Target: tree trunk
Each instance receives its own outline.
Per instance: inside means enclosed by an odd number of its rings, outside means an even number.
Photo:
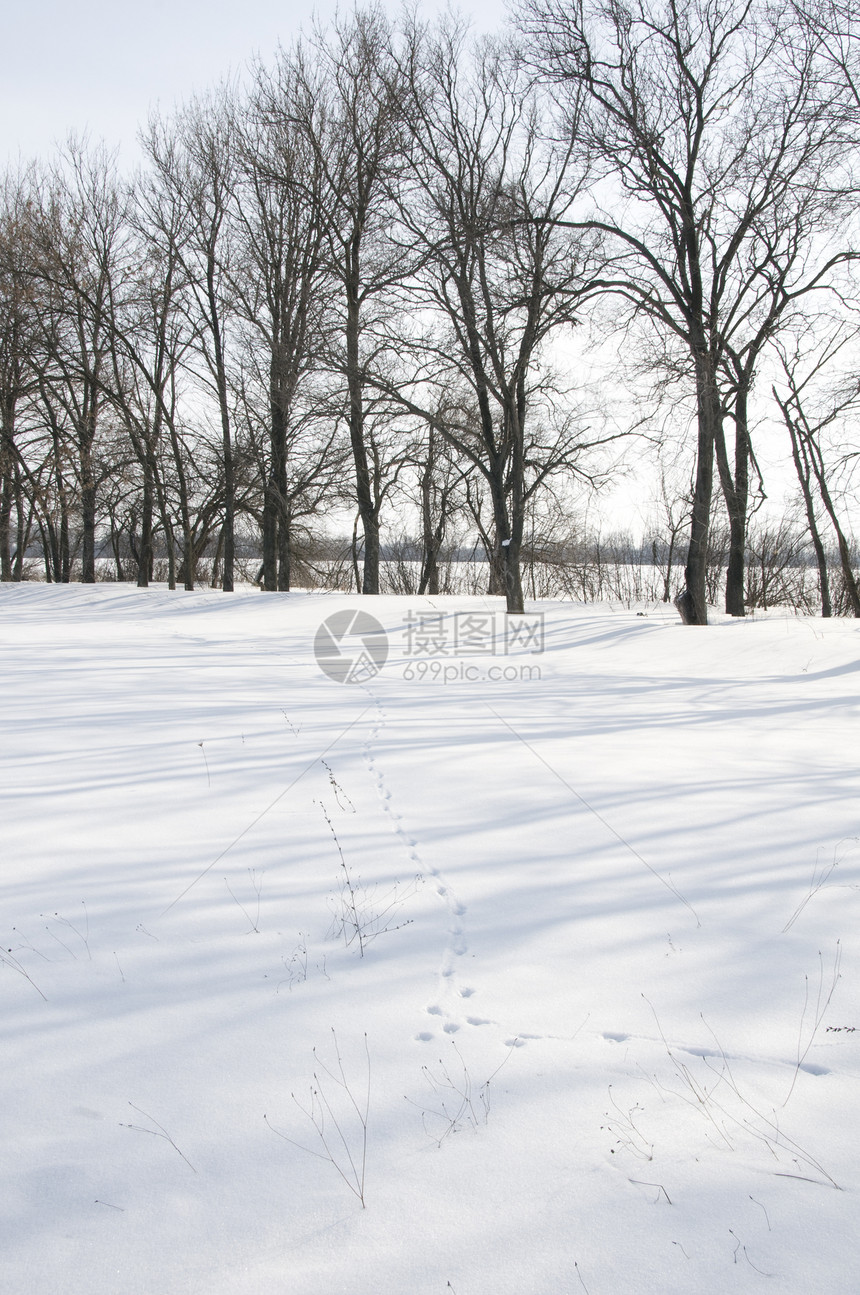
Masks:
[[[524,390],[519,383],[515,390],[515,398],[508,410],[509,437],[512,443],[508,472],[509,492],[506,505],[510,520],[510,531],[504,543],[506,610],[508,614],[523,614],[524,608],[520,558],[525,518],[525,492],[523,450],[523,429],[526,405]]]
[[[729,466],[727,449],[721,419],[717,424],[715,445],[718,470],[729,521],[729,551],[726,580],[725,607],[727,614],[740,617],[745,616],[745,565],[749,478],[750,447],[747,412],[748,380],[745,374],[740,380],[735,399],[735,460],[733,477]]]
[[[274,466],[270,465],[268,477],[265,486],[262,527],[263,566],[262,589],[267,592],[274,592],[278,586],[278,522],[277,489],[275,483]]]
[[[819,492],[822,502],[836,534],[844,584],[854,616],[860,618],[860,588],[853,572],[849,545],[837,516],[835,507],[827,482],[827,474],[823,457],[820,447],[809,429],[802,431],[798,423],[794,423],[795,432],[803,440],[809,463],[818,485]],[[785,407],[781,405],[786,422],[790,421]]]
[[[378,507],[375,500],[365,439],[364,398],[364,386],[360,363],[360,292],[359,247],[360,233],[357,233],[349,250],[350,262],[346,280],[347,311],[345,337],[350,439],[355,469],[356,485],[356,500],[363,530],[364,546],[361,592],[367,595],[379,594],[379,568],[380,552]]]
[[[523,614],[524,608],[520,563],[523,524],[522,503],[518,496],[509,497],[505,489],[504,464],[499,457],[494,465],[495,470],[488,476],[492,499],[495,533],[490,565],[490,594],[504,596],[506,600],[506,612],[510,614]],[[511,468],[510,475],[515,478],[515,465]]]
[[[832,605],[826,554],[822,538],[817,523],[811,486],[811,468],[805,446],[801,440],[785,405],[780,401],[775,389],[772,389],[787,426],[791,441],[793,458],[803,498],[808,527],[812,541],[818,569],[822,614],[823,618],[832,618]]]
[[[263,552],[263,576],[262,587],[264,591],[273,592],[279,588],[279,557],[281,522],[284,503],[284,490],[286,482],[285,447],[285,429],[276,355],[272,354],[270,361],[269,382],[269,438],[270,444],[269,469],[264,491],[262,536]]]
[[[2,420],[0,427],[0,581],[7,582],[12,581],[11,518],[14,497],[20,492],[15,492],[15,450],[13,438],[16,400],[12,394],[3,399]],[[20,499],[18,505],[20,521]]]
[[[505,555],[498,537],[494,540],[492,548],[488,550],[489,575],[487,592],[489,596],[505,596],[506,591],[505,568]]]
[[[431,536],[429,544],[425,541],[422,565],[419,581],[418,594],[433,596],[439,594],[438,551],[438,545],[435,537]]]
[[[269,515],[263,517],[270,530],[269,536],[264,538],[264,568],[268,553],[269,569],[264,572],[265,588],[282,592],[289,592],[291,580],[291,514],[288,491],[287,460],[287,429],[288,411],[291,401],[277,373],[277,358],[273,356],[270,407],[271,429],[271,474],[265,502]]]
[[[137,586],[143,588],[147,587],[152,576],[153,562],[153,485],[148,463],[144,463],[144,477],[141,522],[141,538],[138,556]]]
[[[12,475],[11,463],[7,464],[4,455],[0,462],[0,581],[9,583],[12,579],[11,522],[12,506],[13,502]]]
[[[46,507],[46,522],[50,547],[52,578],[55,583],[68,583],[71,575],[71,557],[67,492],[62,467],[60,438],[56,428],[52,427],[51,431],[53,446],[53,472],[60,512],[59,525],[59,532],[47,516]]]
[[[37,520],[42,545],[43,559],[45,570],[45,580],[47,584],[53,583],[53,556],[51,538],[47,527],[41,516]]]
[[[860,618],[860,590],[852,568],[850,551],[844,534],[834,517],[834,525],[837,532],[838,544],[843,577],[854,616]]]
[[[356,591],[361,593],[361,579],[359,567],[358,548],[358,529],[360,518],[360,514],[356,514],[354,522],[351,543],[351,558]]]
[[[707,626],[707,604],[706,589],[709,529],[713,484],[714,450],[717,426],[720,418],[720,405],[712,356],[702,348],[695,352],[697,387],[697,419],[698,425],[696,478],[691,517],[691,534],[685,569],[685,600],[686,614],[681,613],[686,624]]]
[[[82,547],[82,564],[81,579],[83,583],[92,584],[96,582],[95,558],[96,538],[96,486],[94,478],[92,449],[93,445],[92,429],[88,427],[81,437],[80,454],[81,487]]]
[[[511,614],[524,614],[524,600],[522,587],[520,561],[520,544],[511,542],[504,546],[505,560],[505,581],[506,613]]]
[[[378,594],[380,586],[380,530],[378,520],[375,515],[368,519],[362,518],[362,522],[364,534],[363,555],[362,585],[361,592],[366,595]]]
[[[291,587],[291,516],[289,507],[285,506],[282,510],[279,520],[278,535],[278,591],[283,592],[289,592]]]
[[[16,548],[12,576],[13,582],[21,582],[23,578],[23,566],[32,531],[34,515],[34,505],[31,501],[25,514],[24,498],[20,482],[16,474],[17,529],[16,536]]]
[[[122,545],[122,533],[112,521],[110,531],[110,542],[117,574],[117,581],[121,583],[125,581],[125,574],[123,565],[121,549]]]
[[[422,526],[422,562],[418,594],[437,595],[439,591],[438,580],[438,554],[441,543],[444,518],[440,518],[438,527],[434,525],[432,511],[432,495],[433,473],[436,461],[434,432],[431,425],[429,432],[427,454],[420,481]]]
[[[222,432],[222,448],[224,475],[223,573],[222,586],[223,592],[232,592],[234,588],[235,532],[235,477],[227,381],[219,307],[215,285],[216,262],[214,252],[210,251],[207,258],[206,282],[214,356],[215,373]]]
[[[843,579],[854,617],[860,617],[860,590],[852,568],[850,551],[848,543],[837,516],[826,478],[823,459],[817,446],[810,445],[813,467],[818,483],[821,499],[836,533]]]

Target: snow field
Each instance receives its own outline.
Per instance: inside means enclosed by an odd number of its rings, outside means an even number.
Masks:
[[[3,1128],[2,1289],[14,1295],[295,1292],[299,1295],[558,1295],[679,1295],[850,1289],[858,1264],[858,895],[857,734],[860,639],[856,623],[776,617],[687,629],[663,606],[636,612],[547,603],[539,679],[469,680],[406,679],[405,610],[497,608],[496,600],[197,593],[9,585],[0,589],[2,862]],[[337,685],[313,661],[313,635],[325,616],[360,603],[389,631],[390,660],[367,685]],[[323,1102],[328,1152],[306,1113]]]

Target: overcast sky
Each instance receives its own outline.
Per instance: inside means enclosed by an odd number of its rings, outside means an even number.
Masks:
[[[0,162],[48,154],[74,129],[121,147],[123,160],[134,160],[136,129],[156,102],[165,108],[241,68],[258,52],[266,61],[280,42],[287,45],[302,28],[308,28],[315,12],[326,18],[335,11],[335,0],[148,0],[146,4],[99,0],[2,0],[5,65],[0,83]],[[463,0],[461,10],[474,16],[478,30],[491,30],[503,26],[504,0]],[[420,11],[428,16],[443,6],[435,0],[424,0]],[[389,12],[397,12],[398,4],[388,3]]]

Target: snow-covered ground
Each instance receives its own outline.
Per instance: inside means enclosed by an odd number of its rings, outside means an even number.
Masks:
[[[860,807],[857,770],[860,633],[857,623],[775,617],[686,629],[672,611],[543,604],[545,641],[523,639],[501,655],[504,620],[497,600],[198,593],[35,585],[0,588],[2,949],[2,1293],[6,1295],[580,1295],[853,1291],[860,1268]],[[316,663],[313,644],[322,620],[350,608],[372,613],[388,631],[388,662],[364,682],[336,683]],[[453,630],[492,611],[495,643],[455,656]]]

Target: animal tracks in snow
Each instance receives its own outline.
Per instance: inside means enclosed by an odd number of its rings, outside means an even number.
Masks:
[[[466,907],[452,897],[449,888],[442,884],[437,884],[436,888],[436,892],[439,897],[445,900],[452,915],[458,917],[465,915],[466,911]]]
[[[442,1032],[449,1036],[459,1033],[462,1027],[461,1023],[448,1019],[442,1026]],[[465,1022],[466,1026],[477,1027],[498,1024],[494,1021],[476,1017],[466,1017]],[[435,1034],[430,1031],[419,1031],[414,1037],[417,1042],[429,1042],[435,1039]],[[428,1014],[442,1018],[444,1014],[441,1008],[435,1005],[426,1009]]]
[[[464,920],[468,912],[438,868],[424,866],[416,838],[404,829],[401,816],[394,807],[394,798],[378,759],[376,752],[380,737],[387,725],[385,710],[377,697],[372,698],[377,712],[371,730],[364,744],[364,760],[377,791],[383,813],[412,865],[433,882],[434,893],[447,909],[448,923],[448,936],[439,967],[439,999],[424,1008],[425,1013],[435,1020],[438,1030],[419,1029],[413,1037],[415,1042],[426,1043],[435,1040],[439,1033],[450,1037],[472,1029],[486,1031],[489,1026],[502,1028],[497,1020],[475,1014],[460,1016],[457,1007],[462,1000],[470,1000],[478,991],[473,985],[458,985],[457,980],[462,958],[469,952]],[[555,1036],[521,1032],[503,1039],[506,1048],[523,1048],[528,1041],[555,1038]]]
[[[734,1053],[712,1046],[685,1045],[668,1043],[665,1039],[643,1035],[633,1035],[621,1032],[602,1032],[601,1037],[609,1042],[615,1043],[636,1042],[640,1041],[648,1043],[659,1044],[670,1053],[677,1052],[707,1060],[712,1058],[726,1062],[745,1062],[786,1067],[816,1076],[822,1076],[832,1073],[829,1068],[802,1060]]]
[[[364,743],[364,761],[377,791],[382,811],[411,865],[432,881],[435,895],[446,906],[448,921],[447,941],[442,953],[439,969],[438,1001],[432,1002],[423,1009],[427,1016],[433,1018],[435,1029],[418,1029],[412,1038],[417,1043],[430,1043],[441,1035],[450,1038],[475,1029],[493,1035],[493,1027],[504,1028],[497,1020],[476,1014],[460,1015],[463,1001],[472,999],[478,991],[473,985],[459,985],[457,981],[462,959],[469,951],[464,919],[468,911],[438,868],[423,865],[417,839],[405,830],[401,816],[394,807],[395,800],[379,762],[377,752],[380,737],[387,725],[386,715],[379,698],[373,697],[376,714],[369,734]],[[552,1039],[558,1036],[521,1032],[501,1039],[506,1048],[522,1048],[531,1040]]]
[[[384,709],[378,698],[373,697],[377,714],[370,733],[364,744],[364,760],[377,789],[383,812],[400,842],[412,866],[433,880],[436,895],[446,906],[449,920],[447,944],[443,952],[439,971],[441,991],[446,997],[454,988],[458,961],[469,951],[463,921],[467,911],[436,867],[424,867],[416,839],[404,830],[401,817],[393,807],[393,797],[383,772],[377,762],[375,751],[379,738],[387,723]],[[460,1029],[460,1023],[447,1018],[443,1031],[451,1035]],[[454,1013],[447,1013],[440,1007],[426,1009],[432,1015],[451,1017]],[[455,991],[461,997],[466,998],[476,991],[469,988]],[[426,1032],[420,1032],[414,1037],[420,1041],[429,1041]]]
[[[416,838],[404,829],[401,817],[394,807],[394,798],[378,761],[376,751],[380,737],[387,724],[384,708],[378,699],[373,697],[377,715],[364,746],[364,761],[377,790],[383,812],[412,865],[432,881],[436,896],[446,906],[448,919],[448,936],[439,967],[439,1000],[425,1007],[424,1012],[436,1021],[436,1030],[419,1029],[413,1037],[416,1043],[430,1043],[440,1034],[451,1037],[473,1029],[482,1030],[500,1025],[496,1020],[475,1014],[460,1016],[457,1008],[464,1000],[471,1000],[477,991],[473,985],[458,985],[457,980],[462,958],[469,952],[464,920],[468,911],[438,868],[423,866]],[[544,1036],[521,1033],[503,1040],[506,1047],[523,1047],[528,1039],[537,1039]]]

